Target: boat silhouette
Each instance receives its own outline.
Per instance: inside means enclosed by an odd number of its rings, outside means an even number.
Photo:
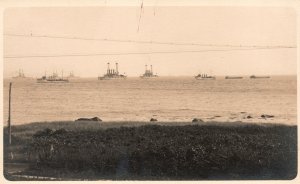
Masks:
[[[200,80],[214,80],[217,78],[215,76],[211,76],[206,74],[198,74],[199,75],[195,76],[195,79]]]
[[[37,79],[37,82],[40,83],[56,83],[65,82],[69,82],[69,80],[68,79],[64,79],[63,77],[63,73],[62,71],[62,75],[60,78],[57,73],[53,72],[53,74],[49,76],[46,75],[46,74],[40,78]]]
[[[158,75],[154,75],[153,72],[152,64],[151,66],[150,64],[151,69],[149,70],[147,69],[147,65],[145,65],[145,73],[141,76],[140,77],[140,78],[145,79],[150,78],[154,78],[158,77]]]
[[[116,63],[116,69],[110,69],[110,63],[107,63],[107,73],[102,76],[103,77],[98,77],[98,80],[103,80],[118,79],[125,79],[128,77],[124,74],[125,75],[119,74],[118,67],[118,63]]]

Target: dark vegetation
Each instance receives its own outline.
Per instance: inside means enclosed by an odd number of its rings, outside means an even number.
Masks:
[[[16,152],[23,153],[24,157],[14,157],[15,161],[28,163],[30,166],[24,173],[28,174],[77,179],[88,179],[92,180],[103,179],[156,180],[203,180],[236,179],[292,179],[296,177],[297,171],[297,127],[280,125],[256,125],[252,124],[237,126],[202,125],[168,126],[150,125],[135,127],[126,127],[103,129],[102,128],[81,130],[60,128],[56,130],[47,128],[36,132],[35,134],[24,139],[13,136],[13,144],[8,150],[5,143],[5,160],[9,160],[9,153],[13,148]]]

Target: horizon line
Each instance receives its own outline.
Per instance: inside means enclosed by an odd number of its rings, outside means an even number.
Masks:
[[[221,74],[223,75],[211,75],[217,77],[218,77],[235,76],[233,77],[240,76],[245,77],[254,75],[255,76],[297,76],[297,74],[250,74],[244,74],[240,75],[236,74],[229,75],[225,75]],[[197,74],[193,75],[160,75],[157,77],[195,77]],[[100,76],[78,76],[72,77],[75,78],[97,78]],[[127,78],[138,78],[142,75],[134,75],[128,76],[127,74]],[[3,77],[3,79],[10,79],[19,76],[12,76],[10,77]],[[27,76],[25,78],[36,78],[38,77]],[[63,78],[72,78],[67,76]]]

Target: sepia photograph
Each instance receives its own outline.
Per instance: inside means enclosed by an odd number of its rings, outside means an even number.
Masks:
[[[298,174],[297,125],[297,12],[294,8],[281,6],[169,6],[161,5],[159,0],[155,0],[150,4],[143,0],[139,0],[135,6],[111,6],[107,0],[100,6],[78,6],[8,7],[3,12],[3,163],[3,177],[9,181],[170,181],[294,180]]]

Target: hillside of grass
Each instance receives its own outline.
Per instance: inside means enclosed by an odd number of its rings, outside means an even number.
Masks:
[[[60,178],[68,180],[84,179],[93,180],[105,179],[118,180],[204,180],[245,179],[293,179],[297,172],[297,126],[275,125],[243,124],[219,124],[218,123],[189,125],[183,123],[180,127],[173,124],[150,125],[138,124],[108,124],[79,124],[63,122],[50,124],[38,123],[13,127],[12,145],[8,147],[7,140],[7,134],[5,133],[4,155],[5,163],[11,162],[28,164],[28,167],[19,174],[36,175]],[[11,180],[19,180],[7,173],[6,177]],[[10,152],[14,152],[14,157],[11,161]]]

